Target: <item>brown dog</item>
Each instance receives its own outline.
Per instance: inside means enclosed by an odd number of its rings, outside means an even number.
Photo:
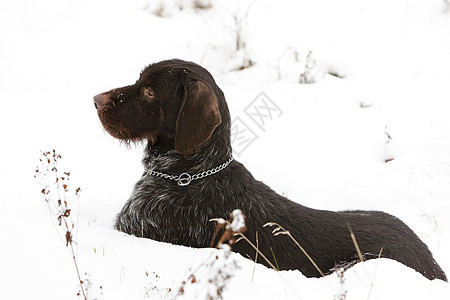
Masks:
[[[357,260],[356,251],[349,232],[349,224],[353,230],[360,248],[366,259],[376,257],[382,247],[382,257],[394,259],[414,269],[429,279],[441,279],[446,281],[446,275],[435,261],[427,247],[410,228],[394,216],[378,211],[351,211],[335,212],[312,209],[293,202],[277,194],[262,182],[255,180],[243,165],[231,159],[230,114],[223,94],[208,71],[196,64],[179,60],[169,60],[150,65],[143,71],[135,84],[112,90],[94,97],[94,103],[103,126],[112,136],[127,142],[148,141],[143,161],[146,171],[136,185],[130,197],[117,217],[115,226],[118,230],[134,235],[177,244],[195,247],[208,247],[215,230],[215,225],[208,220],[219,217],[227,218],[230,212],[237,208],[241,209],[246,216],[247,235],[254,243],[256,232],[259,237],[259,249],[268,257],[275,257],[280,269],[298,269],[309,278],[321,275],[308,259],[288,237],[282,235],[274,237],[269,229],[262,226],[268,222],[276,222],[288,230],[299,242],[325,275],[339,264],[346,263],[351,264]],[[233,250],[253,259],[256,251],[242,240],[234,246]]]

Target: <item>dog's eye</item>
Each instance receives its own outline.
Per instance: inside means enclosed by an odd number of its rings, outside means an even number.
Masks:
[[[143,93],[145,97],[150,99],[154,97],[154,93],[152,89],[148,87],[144,89]]]

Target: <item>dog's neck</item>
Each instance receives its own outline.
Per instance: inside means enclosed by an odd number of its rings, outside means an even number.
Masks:
[[[196,174],[214,168],[228,160],[232,155],[231,146],[227,145],[220,145],[213,140],[217,139],[211,139],[195,153],[190,155],[181,155],[172,147],[168,147],[157,143],[152,146],[149,142],[147,145],[143,160],[143,163],[146,169],[152,171],[164,172],[168,174],[177,175],[183,173]]]

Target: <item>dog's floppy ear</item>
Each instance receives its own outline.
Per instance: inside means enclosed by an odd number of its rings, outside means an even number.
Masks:
[[[195,153],[211,136],[215,129],[222,121],[218,105],[218,100],[215,94],[208,85],[201,81],[197,81],[185,88],[184,94],[176,122],[176,128],[174,144],[175,150],[179,153],[185,155]]]

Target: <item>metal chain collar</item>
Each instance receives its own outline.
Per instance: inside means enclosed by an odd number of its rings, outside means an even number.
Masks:
[[[230,155],[229,159],[227,161],[220,165],[216,167],[200,173],[194,174],[196,175],[191,175],[188,173],[183,173],[177,176],[163,173],[161,172],[150,170],[146,168],[145,169],[146,173],[153,176],[161,177],[167,179],[176,181],[179,186],[184,186],[188,185],[192,182],[191,181],[203,178],[214,174],[222,170],[228,166],[233,160],[233,157]]]

